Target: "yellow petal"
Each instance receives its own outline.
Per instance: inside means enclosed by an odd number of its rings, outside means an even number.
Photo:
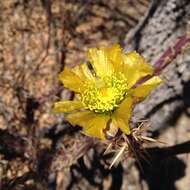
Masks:
[[[130,116],[131,118],[132,112],[133,101],[132,97],[128,96],[130,97],[126,97],[126,98],[119,106],[115,111],[112,116],[112,120],[114,125],[118,126],[118,128],[120,128],[122,132],[126,133],[127,135],[130,134],[129,122]]]
[[[59,112],[69,112],[79,109],[83,108],[83,104],[79,101],[60,101],[58,102],[57,102],[54,104],[53,111],[58,113]]]
[[[126,77],[128,80],[128,87],[130,88],[141,78],[145,76],[150,75],[153,73],[153,67],[145,62],[144,58],[137,53],[138,52],[133,51],[128,53],[124,55],[123,54],[124,66],[124,73]]]
[[[97,116],[92,120],[88,122],[84,128],[84,130],[83,130],[85,134],[91,136],[99,138],[103,140],[105,139],[104,130],[107,126],[108,120],[111,119],[107,116],[103,115],[99,115],[97,118]]]
[[[123,67],[122,51],[122,50],[119,44],[114,44],[112,47],[108,48],[104,48],[105,53],[108,58],[108,60],[109,60],[112,65],[113,63],[114,71],[117,72],[121,72],[123,68],[122,65]]]
[[[128,135],[131,133],[130,130],[129,126],[128,121],[125,120],[119,117],[113,117],[112,122],[113,122],[113,126],[114,125],[119,128],[120,128],[122,132]]]
[[[83,111],[85,112],[80,112],[72,113],[67,116],[66,117],[67,120],[73,125],[80,125],[81,127],[85,127],[84,126],[87,120],[92,119],[94,116],[91,111]]]
[[[62,82],[66,88],[68,88],[73,91],[78,92],[80,92],[81,91],[83,86],[83,82],[81,78],[70,69],[67,67],[65,67],[63,71],[59,74],[59,80],[62,81]]]
[[[85,63],[81,64],[73,68],[73,72],[79,76],[83,81],[90,80],[90,81],[94,81],[95,79],[88,67],[87,64],[83,64]]]
[[[81,69],[81,65],[78,65],[73,68],[72,69],[73,73],[74,73],[79,77],[80,77],[81,80],[85,81],[86,80],[86,76],[84,74]]]
[[[109,75],[111,75],[114,71],[113,65],[112,65],[108,59],[107,55],[106,54],[106,48],[102,48],[98,49],[94,48],[92,48],[88,50],[87,55],[91,64],[92,64],[93,68],[95,71],[97,75],[97,76],[102,77]]]
[[[72,124],[74,125],[78,125],[82,127],[83,127],[83,132],[87,135],[94,137],[100,138],[101,139],[105,139],[104,132],[102,131],[106,128],[108,120],[109,120],[109,116],[108,116],[101,114],[97,114],[93,112],[89,111],[84,111],[86,112],[79,112],[70,114],[67,116],[67,120]]]
[[[144,98],[157,86],[162,82],[161,78],[157,76],[153,77],[136,88],[132,91],[133,95],[134,96],[140,98]]]

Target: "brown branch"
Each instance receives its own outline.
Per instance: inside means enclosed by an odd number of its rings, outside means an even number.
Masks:
[[[134,88],[135,88],[148,80],[152,77],[155,76],[160,75],[164,68],[174,61],[174,60],[179,54],[183,53],[183,51],[187,50],[190,46],[190,34],[188,33],[185,34],[179,38],[179,39],[175,44],[174,46],[168,48],[161,56],[153,65],[155,69],[154,73],[153,74],[142,78],[138,81],[137,82],[133,87]]]
[[[55,87],[51,89],[48,93],[42,95],[38,98],[36,98],[36,101],[41,105],[44,103],[48,100],[49,100],[49,98],[54,96],[59,93],[65,88],[59,85],[56,85]]]
[[[155,70],[154,75],[159,75],[164,68],[169,64],[180,54],[188,48],[190,44],[190,34],[188,33],[184,34],[186,35],[181,36],[174,46],[168,48],[163,54],[154,64]]]

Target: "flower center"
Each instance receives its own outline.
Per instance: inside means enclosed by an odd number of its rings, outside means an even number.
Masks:
[[[89,109],[96,112],[101,113],[113,111],[125,97],[127,90],[127,82],[125,77],[122,73],[118,73],[113,75],[104,77],[103,79],[97,79],[96,82],[90,83],[89,82],[85,84],[86,87],[84,91],[81,95],[81,100],[84,105]]]

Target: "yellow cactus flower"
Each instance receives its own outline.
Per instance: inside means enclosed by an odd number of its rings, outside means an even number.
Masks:
[[[94,48],[89,49],[87,55],[91,64],[81,64],[71,69],[67,67],[59,74],[59,80],[63,83],[65,87],[75,92],[75,99],[71,101],[59,101],[54,104],[54,111],[68,113],[65,118],[73,125],[78,125],[82,127],[84,134],[102,139],[106,139],[105,132],[111,125],[119,129],[128,136],[131,132],[129,125],[129,121],[131,117],[133,105],[138,101],[143,100],[150,92],[154,88],[162,82],[159,76],[153,76],[148,80],[135,88],[134,85],[143,77],[152,75],[154,71],[153,67],[145,62],[144,58],[134,51],[128,53],[124,53],[119,45],[116,44],[111,47],[103,47],[98,49]]]

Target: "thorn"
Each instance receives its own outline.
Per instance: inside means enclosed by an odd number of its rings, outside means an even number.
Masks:
[[[112,143],[110,143],[107,147],[103,154],[104,155],[105,155],[110,152],[112,145]]]
[[[142,139],[148,141],[152,142],[156,142],[164,144],[168,144],[164,142],[156,139],[150,138],[152,137],[141,136]]]
[[[119,160],[127,146],[127,144],[124,144],[120,151],[119,151],[113,159],[109,167],[110,170],[114,164]]]

